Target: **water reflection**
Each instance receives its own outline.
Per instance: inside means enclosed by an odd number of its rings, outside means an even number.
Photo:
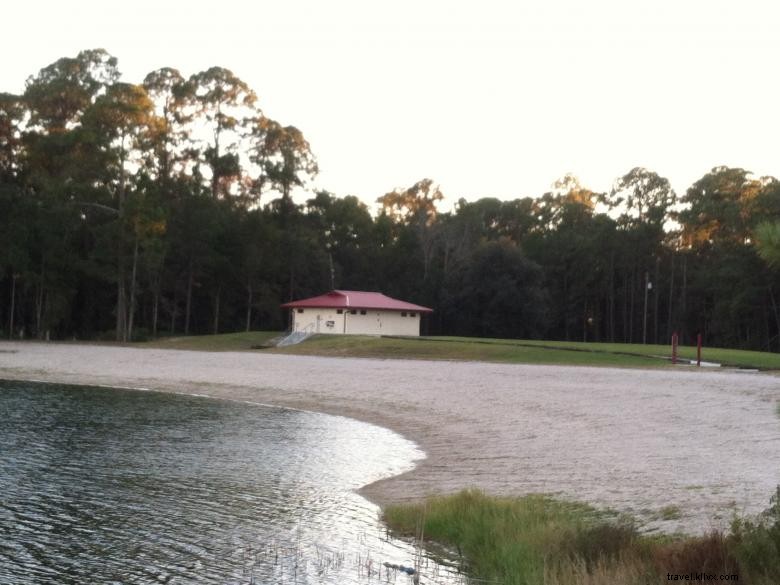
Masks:
[[[322,583],[413,582],[411,577],[384,564],[415,566],[415,550],[409,544],[388,538],[377,518],[379,509],[351,491],[361,485],[408,469],[421,454],[412,444],[388,430],[345,418],[192,397],[118,390],[0,382],[0,584],[13,583],[207,583]],[[462,583],[462,577],[426,557],[420,573],[422,583]]]

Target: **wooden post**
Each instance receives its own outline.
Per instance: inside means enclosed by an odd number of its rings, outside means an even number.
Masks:
[[[697,333],[697,367],[701,367],[701,363],[702,341],[702,336],[700,332],[698,335]]]
[[[677,331],[672,334],[671,344],[672,342],[672,364],[677,364],[678,337]]]

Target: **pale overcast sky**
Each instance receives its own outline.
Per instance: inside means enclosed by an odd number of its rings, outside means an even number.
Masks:
[[[184,2],[167,0],[43,2],[9,2],[3,7],[2,64],[0,91],[22,91],[25,78],[62,56],[74,56],[81,49],[102,47],[118,58],[125,81],[140,82],[148,71],[169,65],[188,75],[216,64],[230,69],[254,88],[267,115],[304,131],[320,163],[321,173],[314,185],[341,195],[356,194],[369,203],[385,192],[429,176],[440,183],[448,199],[494,196],[504,199],[544,193],[555,179],[571,171],[592,189],[607,190],[616,176],[643,165],[668,177],[680,192],[715,165],[726,164],[780,177],[778,100],[780,51],[780,7],[773,1],[604,0],[480,1],[337,0]]]

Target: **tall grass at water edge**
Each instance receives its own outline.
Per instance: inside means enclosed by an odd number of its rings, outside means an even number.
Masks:
[[[737,576],[739,584],[776,585],[780,582],[780,486],[767,511],[755,518],[734,518],[729,533],[713,532],[700,536],[650,536],[641,534],[630,519],[600,512],[585,504],[566,502],[536,495],[513,498],[490,497],[478,491],[464,491],[451,496],[432,497],[421,504],[391,506],[385,510],[385,520],[393,530],[411,537],[424,533],[425,538],[449,547],[460,557],[464,571],[474,578],[476,583],[487,582],[508,585],[655,585],[667,581],[667,575],[701,573]]]

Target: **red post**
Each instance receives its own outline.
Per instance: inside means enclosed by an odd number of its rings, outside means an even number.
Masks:
[[[672,341],[671,339],[672,347],[672,364],[676,364],[677,362],[678,335],[676,331],[672,335]]]
[[[700,332],[698,335],[697,333],[697,367],[701,367],[701,363],[702,341],[702,336]]]

